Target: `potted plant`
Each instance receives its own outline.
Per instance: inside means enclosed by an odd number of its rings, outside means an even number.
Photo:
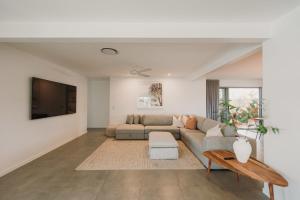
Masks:
[[[226,101],[221,102],[220,107],[220,121],[224,123],[229,126],[233,127],[237,131],[241,126],[246,123],[247,127],[242,129],[255,131],[260,135],[264,135],[271,131],[271,132],[275,133],[279,133],[279,129],[275,127],[269,126],[265,126],[263,118],[259,118],[259,108],[261,105],[256,101],[252,101],[248,106],[244,108],[233,106],[230,101]],[[251,155],[252,149],[247,137],[238,136],[236,140],[233,145],[234,152],[238,161],[244,163],[246,163]],[[253,121],[255,123],[249,123]]]

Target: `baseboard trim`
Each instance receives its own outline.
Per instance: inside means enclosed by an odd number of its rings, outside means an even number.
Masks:
[[[0,172],[0,177],[1,177],[19,168],[36,159],[42,156],[59,147],[69,142],[70,142],[75,139],[87,133],[87,130],[83,130],[80,135],[76,135],[69,138],[68,138],[62,142],[55,144],[51,146],[45,150],[34,155],[29,158],[22,161],[11,167]]]
[[[80,136],[85,134],[89,131],[86,129],[82,131],[81,132]]]

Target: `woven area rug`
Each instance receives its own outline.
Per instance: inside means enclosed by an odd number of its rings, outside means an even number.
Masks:
[[[153,160],[149,159],[148,152],[148,140],[116,140],[109,138],[100,146],[82,163],[75,170],[144,170],[167,169],[205,169],[201,163],[185,145],[182,141],[178,141],[179,147],[179,160]]]

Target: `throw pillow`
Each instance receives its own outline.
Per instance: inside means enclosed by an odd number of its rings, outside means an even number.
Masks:
[[[186,125],[186,123],[188,119],[188,116],[184,115],[183,117],[182,115],[182,121],[184,125],[185,127]]]
[[[218,125],[214,127],[209,129],[206,134],[206,137],[212,137],[216,136],[223,137],[223,135],[221,131],[221,127],[220,129],[219,125]]]
[[[222,127],[221,130],[225,138],[226,137],[233,137],[237,135],[235,128],[230,126],[225,125],[225,126]]]
[[[140,116],[138,115],[134,115],[134,118],[133,123],[135,124],[139,124],[140,122]]]
[[[126,124],[133,124],[134,120],[134,115],[127,115]]]
[[[203,124],[205,120],[205,118],[203,117],[198,116],[197,118],[196,116],[197,120],[197,129],[202,130]]]
[[[177,116],[173,116],[173,122],[172,126],[178,127],[179,128],[183,128],[184,126],[184,125],[181,119],[181,116],[175,117]]]
[[[194,117],[189,117],[186,122],[185,128],[193,130],[195,130],[197,125],[197,119]]]

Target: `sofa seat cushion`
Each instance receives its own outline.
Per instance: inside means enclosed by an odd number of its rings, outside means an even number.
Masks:
[[[116,134],[129,133],[145,134],[144,133],[144,126],[140,124],[121,124],[123,125],[119,125],[116,129]]]
[[[198,130],[191,130],[183,128],[180,129],[181,134],[181,138],[188,148],[192,150],[195,154],[200,154],[202,153],[203,145],[203,141],[205,137],[205,134]]]
[[[174,126],[145,126],[145,138],[148,139],[148,136],[150,132],[156,131],[169,132],[173,135],[175,139],[180,139],[180,129]]]
[[[178,133],[179,135],[180,129],[174,126],[145,126],[145,133],[148,134],[153,131],[164,131],[174,133]]]
[[[142,139],[146,138],[144,136],[144,126],[139,124],[121,124],[123,125],[119,125],[116,129],[116,139],[127,139],[131,140]]]

